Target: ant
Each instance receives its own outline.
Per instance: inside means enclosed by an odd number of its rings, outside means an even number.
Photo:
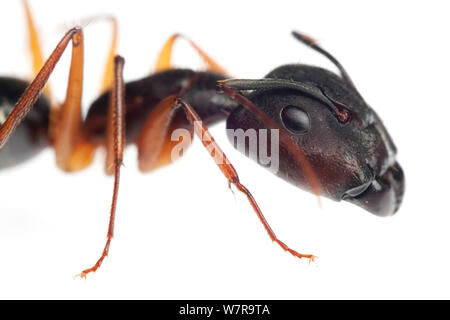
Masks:
[[[394,214],[401,204],[404,191],[404,174],[396,159],[396,147],[377,114],[369,107],[340,63],[311,38],[297,32],[292,33],[296,39],[328,58],[339,70],[340,76],[323,68],[301,64],[283,65],[273,70],[263,79],[230,79],[222,68],[191,40],[179,34],[171,36],[162,48],[153,74],[140,80],[124,83],[123,77],[124,59],[115,54],[117,35],[117,21],[109,16],[113,29],[113,37],[103,79],[103,94],[93,102],[83,121],[81,103],[83,80],[83,33],[80,27],[72,28],[64,35],[47,60],[43,62],[36,29],[27,1],[23,0],[26,13],[34,68],[37,74],[31,83],[8,77],[0,77],[0,113],[5,116],[0,121],[0,169],[7,168],[30,158],[49,145],[55,150],[56,164],[62,170],[74,172],[84,169],[93,161],[95,150],[100,147],[106,147],[105,173],[114,175],[114,186],[106,244],[98,261],[91,267],[82,271],[81,277],[98,270],[108,253],[113,235],[123,151],[126,144],[137,144],[139,171],[148,172],[173,162],[172,151],[178,142],[171,139],[172,133],[179,128],[187,130],[192,137],[195,133],[213,158],[221,158],[216,163],[228,182],[245,195],[272,240],[295,257],[314,260],[314,255],[298,253],[276,237],[251,193],[240,181],[237,173],[208,130],[209,125],[226,119],[226,129],[275,129],[279,135],[279,167],[276,175],[300,188],[338,201],[344,200],[355,204],[376,215],[385,216]],[[55,66],[70,42],[72,43],[72,56],[65,102],[59,105],[51,97],[51,91],[46,84]],[[173,68],[171,62],[173,44],[179,38],[185,38],[205,62],[207,67],[206,71]],[[263,165],[257,148],[256,160]]]

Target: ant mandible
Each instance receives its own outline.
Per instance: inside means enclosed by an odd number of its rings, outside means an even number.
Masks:
[[[0,111],[5,116],[0,122],[0,169],[7,168],[31,158],[49,144],[55,151],[57,166],[64,171],[75,172],[90,166],[97,147],[106,147],[105,173],[114,175],[114,186],[106,244],[100,257],[94,266],[81,272],[81,278],[97,270],[108,254],[113,233],[120,174],[125,143],[137,145],[139,169],[145,173],[172,162],[172,150],[178,142],[170,139],[175,129],[183,128],[199,137],[214,160],[219,153],[221,161],[216,163],[228,182],[245,195],[272,240],[295,257],[313,260],[314,255],[297,253],[276,237],[249,190],[240,182],[238,174],[209,132],[207,126],[226,119],[227,129],[275,129],[279,134],[279,167],[276,174],[296,186],[337,201],[346,200],[380,216],[392,215],[399,209],[404,191],[404,174],[396,159],[396,149],[386,129],[377,115],[364,100],[341,64],[330,54],[305,35],[293,31],[295,38],[325,56],[338,68],[340,76],[322,68],[301,64],[283,65],[270,72],[264,79],[228,79],[226,72],[192,41],[186,38],[206,64],[207,70],[203,72],[172,68],[171,57],[174,42],[183,36],[177,34],[170,37],[161,50],[154,73],[146,78],[124,84],[123,76],[124,58],[115,55],[118,22],[112,17],[113,36],[103,79],[104,93],[92,104],[84,120],[81,111],[83,76],[83,34],[81,28],[72,28],[62,38],[48,59],[43,63],[37,32],[27,1],[23,0],[27,18],[34,69],[37,74],[31,83],[8,77],[0,77]],[[55,103],[48,88],[41,94],[54,68],[70,41],[72,45],[72,56],[65,102],[60,105]],[[254,156],[260,162],[258,148]]]

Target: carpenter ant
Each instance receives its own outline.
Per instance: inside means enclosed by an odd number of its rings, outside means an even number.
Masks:
[[[207,129],[208,125],[226,119],[227,129],[276,129],[279,133],[279,168],[277,175],[298,187],[332,199],[349,201],[379,216],[392,215],[399,209],[404,191],[404,174],[395,159],[396,149],[387,131],[374,111],[368,106],[339,62],[307,36],[293,31],[294,37],[325,56],[340,70],[340,76],[321,68],[300,64],[286,65],[276,68],[262,80],[228,79],[226,72],[192,41],[187,39],[206,63],[208,69],[202,72],[173,68],[170,62],[173,44],[182,35],[174,35],[165,44],[158,58],[155,72],[146,78],[124,84],[122,73],[125,59],[114,55],[117,30],[116,19],[111,18],[114,34],[104,78],[104,92],[91,106],[84,121],[81,112],[81,102],[83,75],[83,36],[81,28],[73,28],[65,34],[45,63],[40,52],[37,34],[26,0],[24,0],[36,75],[31,84],[14,78],[0,78],[0,143],[0,168],[7,168],[30,158],[49,145],[54,148],[57,166],[62,170],[74,172],[85,168],[92,162],[95,150],[103,145],[106,149],[105,172],[114,175],[114,189],[106,245],[99,259],[94,266],[81,272],[81,278],[97,270],[108,253],[114,229],[114,221],[125,138],[128,144],[137,144],[139,168],[144,173],[172,162],[172,150],[179,142],[170,140],[174,130],[184,128],[192,135],[196,133],[212,157],[221,156],[222,161],[216,163],[228,181],[246,196],[272,240],[294,256],[314,260],[314,255],[299,253],[291,249],[276,237],[250,192],[240,181],[236,172]],[[45,94],[40,94],[54,68],[70,41],[72,44],[72,57],[66,99],[62,106],[54,103],[47,87]],[[260,162],[258,149],[256,159]]]

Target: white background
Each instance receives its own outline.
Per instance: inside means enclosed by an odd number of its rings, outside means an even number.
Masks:
[[[103,152],[99,151],[94,165],[79,174],[64,174],[55,167],[53,153],[50,149],[23,165],[0,173],[0,298],[293,298],[450,298],[450,211],[448,207],[448,141],[450,52],[448,10],[444,1],[380,1],[370,4],[359,1],[258,1],[179,1],[42,1],[30,0],[30,4],[39,27],[46,54],[50,52],[66,29],[80,18],[100,13],[113,13],[120,21],[119,51],[126,59],[125,78],[132,80],[148,75],[163,42],[174,32],[181,32],[191,37],[236,77],[260,78],[278,65],[295,62],[315,64],[335,70],[326,60],[294,40],[289,33],[294,29],[309,33],[342,62],[365,98],[382,117],[399,150],[398,158],[405,171],[407,186],[403,207],[393,218],[378,218],[352,205],[322,199],[323,207],[319,209],[315,197],[284,182],[235,151],[226,139],[223,122],[211,130],[237,169],[242,180],[253,193],[277,235],[294,249],[319,256],[319,260],[312,264],[294,258],[272,243],[245,198],[228,190],[226,182],[197,139],[185,158],[175,164],[150,174],[138,173],[135,147],[127,148],[121,182],[115,236],[109,257],[98,272],[84,281],[72,277],[96,261],[104,245],[113,180],[103,174]],[[30,70],[23,12],[20,1],[0,1],[1,74],[29,78]],[[86,82],[84,98],[85,111],[96,96],[110,32],[107,24],[99,23],[85,28]],[[70,53],[65,55],[50,81],[60,101],[64,98]],[[179,44],[175,58],[177,65],[195,68],[201,67],[199,60],[186,44]]]

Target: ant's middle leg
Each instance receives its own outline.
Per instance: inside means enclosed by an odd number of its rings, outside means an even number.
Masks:
[[[172,59],[173,46],[176,40],[180,38],[185,38],[195,50],[203,60],[206,63],[207,71],[213,72],[225,75],[227,74],[226,70],[217,63],[203,50],[195,43],[190,39],[180,34],[174,34],[166,41],[161,50],[156,63],[154,72],[158,72],[174,68],[171,61]]]
[[[119,188],[120,170],[122,163],[125,140],[125,104],[124,100],[125,94],[125,86],[123,80],[123,72],[124,58],[117,56],[114,60],[114,80],[110,100],[110,104],[108,114],[108,122],[106,136],[107,137],[106,148],[107,153],[105,169],[107,173],[114,173],[114,185],[109,224],[107,234],[107,238],[105,246],[100,257],[97,261],[94,266],[84,270],[78,275],[84,279],[87,274],[95,272],[101,265],[103,261],[108,255],[111,242],[114,235],[114,226],[117,200]]]
[[[39,38],[38,30],[35,23],[27,0],[21,0],[24,7],[26,18],[27,23],[28,35],[29,48],[31,53],[33,73],[33,76],[36,76],[41,69],[44,64],[44,60],[41,46]],[[52,100],[52,96],[49,84],[47,83],[44,90],[45,94]]]

